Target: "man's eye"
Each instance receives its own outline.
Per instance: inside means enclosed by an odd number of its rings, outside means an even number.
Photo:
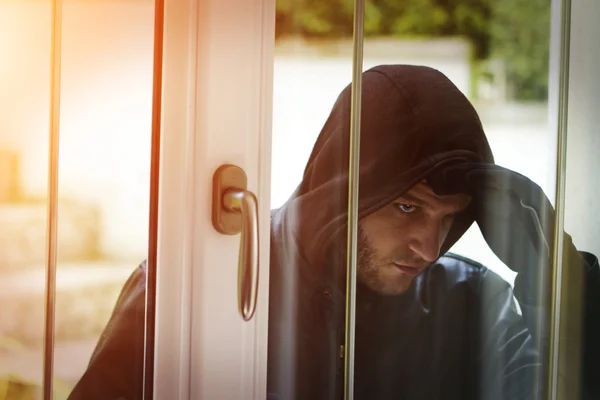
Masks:
[[[399,210],[405,213],[411,213],[415,211],[416,210],[416,206],[407,204],[398,204],[396,205]]]

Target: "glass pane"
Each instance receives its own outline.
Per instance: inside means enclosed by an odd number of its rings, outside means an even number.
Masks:
[[[2,316],[0,320],[0,389],[18,393],[19,398],[31,398],[40,394],[43,370],[44,315],[46,249],[48,153],[49,119],[51,5],[49,1],[44,2],[2,1],[0,5],[0,125],[0,245],[0,292]]]
[[[597,17],[600,13],[599,2],[572,2],[570,24],[571,28],[570,45],[568,93],[566,136],[566,160],[565,211],[564,228],[566,233],[564,251],[566,257],[563,266],[561,321],[561,329],[559,337],[559,396],[566,398],[576,398],[589,399],[600,398],[600,371],[597,365],[600,354],[598,339],[600,332],[600,298],[600,272],[597,257],[600,253],[600,246],[598,230],[598,214],[595,209],[600,182],[595,174],[598,166],[597,151],[600,147],[598,132],[600,118],[595,106],[600,100],[600,85],[597,64],[600,60],[600,46],[584,39],[600,35],[600,28],[597,23]]]
[[[59,174],[58,261],[56,291],[54,373],[58,398],[77,399],[135,397],[142,379],[145,280],[142,266],[148,250],[148,231],[153,50],[153,23],[154,3],[150,1],[83,2],[63,1],[62,16],[61,82]],[[31,196],[44,196],[46,188],[38,183],[47,176],[47,166],[34,148],[24,148],[23,156],[32,159],[28,175],[22,175],[22,184],[29,189]],[[28,119],[47,121],[48,109],[28,109]],[[30,43],[23,48],[47,47],[48,33]],[[30,62],[35,65],[48,58],[48,51],[41,51]],[[34,90],[36,96],[48,98],[48,87],[39,85]],[[34,288],[42,297],[44,276],[40,275],[40,284]],[[47,123],[43,123],[45,136],[39,143],[47,143]],[[22,315],[29,320],[38,317],[42,328],[43,315],[34,317]],[[43,9],[35,3],[24,3]]]
[[[352,34],[353,4],[349,2],[330,7],[281,0],[277,2],[272,151],[272,197],[270,282],[267,391],[270,399],[338,399],[344,396],[345,285],[348,196],[348,137],[350,122],[350,85],[352,78]]]
[[[552,253],[556,175],[556,130],[548,122],[550,2],[410,2],[368,2],[366,7],[361,144],[360,219],[355,375],[356,398],[418,398],[505,399],[538,398],[545,391],[548,347]]]

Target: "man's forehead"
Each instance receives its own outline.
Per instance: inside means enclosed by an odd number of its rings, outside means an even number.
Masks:
[[[415,202],[422,203],[421,205],[425,205],[433,207],[439,206],[440,207],[446,206],[455,207],[458,209],[463,209],[467,207],[471,200],[471,196],[464,194],[459,194],[445,195],[441,196],[436,194],[426,181],[422,180],[412,187],[397,199],[397,201],[406,200],[411,200]]]

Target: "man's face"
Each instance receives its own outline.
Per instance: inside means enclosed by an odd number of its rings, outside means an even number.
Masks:
[[[437,196],[423,180],[392,203],[360,220],[358,232],[358,280],[380,294],[393,295],[405,292],[416,275],[433,263],[439,256],[440,250],[451,227],[455,215],[465,209],[470,201],[470,196],[462,194],[443,196]]]

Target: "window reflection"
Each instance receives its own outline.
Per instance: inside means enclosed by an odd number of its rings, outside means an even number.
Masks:
[[[153,46],[153,1],[136,2],[74,2],[65,4],[63,14],[62,89],[62,105],[59,195],[63,198],[71,198],[94,207],[98,215],[95,252],[81,258],[58,263],[58,281],[77,280],[77,291],[62,290],[57,295],[57,348],[64,347],[63,352],[55,354],[56,375],[62,374],[71,387],[77,383],[88,367],[123,286],[132,272],[146,257],[148,245],[148,214],[149,200]]]
[[[136,265],[144,259],[147,250],[152,62],[153,2],[90,2],[64,1],[63,5],[59,193],[58,252],[55,340],[55,398],[64,400],[86,369],[91,355],[110,316],[122,287]],[[3,244],[0,254],[1,289],[3,317],[0,329],[1,354],[0,377],[12,379],[11,388],[20,400],[40,393],[42,383],[46,246],[46,212],[49,114],[51,2],[8,1],[0,3],[0,23],[7,33],[0,40],[1,65],[0,127],[0,234]]]
[[[356,389],[358,398],[386,398],[394,396],[434,397],[442,393],[459,398],[519,398],[543,396],[549,325],[548,319],[556,169],[556,136],[548,122],[548,82],[550,4],[537,2],[496,4],[421,2],[404,3],[366,2],[365,70],[386,64],[364,74],[361,158],[361,227],[359,245],[359,297],[357,307]],[[278,5],[278,40],[296,51],[311,54],[351,54],[351,12],[339,6],[335,15],[327,6],[311,7],[299,11],[283,0]],[[316,317],[302,317],[306,327],[289,331],[302,337],[290,339],[289,346],[301,353],[308,340],[317,355],[312,356],[313,367],[331,371],[338,364],[327,359],[339,344],[335,323],[326,330]],[[306,244],[336,223],[324,205],[290,221],[309,271],[314,251],[335,242],[335,231],[312,248]],[[293,123],[293,129],[305,135],[321,131],[311,162],[335,140],[331,131],[348,129],[339,118],[346,97],[340,95],[323,129],[309,113]],[[465,161],[495,163],[494,169],[474,168],[475,172],[443,167],[454,175],[407,171],[433,160],[426,157],[445,155],[436,161],[452,159],[449,150],[467,150],[479,156]],[[315,179],[326,188],[331,170],[343,167],[313,162],[301,177],[301,162],[293,163],[302,195]],[[445,190],[447,195],[469,193],[472,204],[450,224],[442,205],[430,200]],[[298,281],[296,291],[318,294],[319,288]],[[295,301],[312,303],[317,313],[332,309],[298,295]],[[323,89],[324,97],[304,96],[315,107],[330,93]],[[322,338],[303,338],[315,325]],[[274,192],[274,205],[283,204],[288,197]],[[400,149],[398,136],[416,135]],[[330,376],[329,387],[339,385],[339,372]],[[294,204],[288,201],[276,215],[288,213]],[[332,281],[316,277],[327,293]],[[517,273],[516,294],[524,309],[514,300],[512,288]],[[327,88],[327,80],[316,74],[311,78]],[[309,386],[311,374],[295,371]],[[414,68],[406,65],[431,67],[449,77],[450,85],[441,74],[427,68]],[[483,125],[483,130],[469,108],[472,103]],[[479,182],[476,187],[463,185],[472,178]],[[404,179],[384,180],[395,172]],[[396,162],[385,160],[396,150]],[[435,260],[449,249],[454,254]],[[337,265],[330,258],[323,268]],[[344,254],[344,244],[339,241],[339,254]],[[312,135],[303,152],[309,153]],[[289,37],[300,31],[304,38]],[[327,277],[335,282],[335,271]]]

